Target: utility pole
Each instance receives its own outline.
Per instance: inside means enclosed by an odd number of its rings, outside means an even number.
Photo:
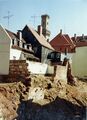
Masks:
[[[12,16],[8,10],[8,15],[3,17],[3,18],[8,20],[8,29],[9,27],[9,21],[10,19],[13,15]]]
[[[41,17],[39,16],[34,15],[30,17],[35,21],[33,21],[34,23],[33,22],[35,28],[36,19],[37,17]]]

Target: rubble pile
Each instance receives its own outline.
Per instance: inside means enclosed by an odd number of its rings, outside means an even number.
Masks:
[[[0,120],[85,120],[85,110],[87,103],[87,82],[78,80],[76,86],[72,86],[68,84],[65,84],[65,82],[58,80],[53,80],[52,77],[48,77],[41,75],[30,75],[27,79],[27,81],[25,82],[19,82],[3,84],[0,84]]]
[[[14,116],[17,116],[17,112],[18,106],[23,98],[25,101],[27,98],[27,93],[26,88],[24,84],[20,82],[16,83],[17,82],[13,83],[2,83],[4,84],[0,83],[0,120],[12,120],[16,117]]]

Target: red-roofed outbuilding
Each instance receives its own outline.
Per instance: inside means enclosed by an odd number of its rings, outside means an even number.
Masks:
[[[70,38],[68,34],[62,34],[62,31],[60,31],[60,33],[50,41],[50,43],[55,50],[58,51],[62,52],[63,53],[67,53],[65,52],[70,53],[74,53],[75,51],[75,45],[71,38]]]

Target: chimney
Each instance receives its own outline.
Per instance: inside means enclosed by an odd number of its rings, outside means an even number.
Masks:
[[[77,35],[76,37],[76,32],[74,35],[74,39],[76,42]]]
[[[42,35],[42,26],[40,25],[38,25],[38,34],[41,35]]]
[[[84,34],[82,34],[82,39],[84,39]]]
[[[60,34],[62,34],[62,29],[60,29]]]
[[[17,33],[19,40],[22,40],[22,31],[20,30],[19,29]]]
[[[21,47],[23,47],[22,36],[22,31],[20,30],[18,30],[17,34],[20,41],[19,43],[19,47],[23,48]]]

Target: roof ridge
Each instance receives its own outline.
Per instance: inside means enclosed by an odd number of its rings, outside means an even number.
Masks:
[[[69,44],[70,44],[66,37],[63,35],[62,35],[68,43]]]
[[[51,43],[48,43],[43,35],[40,36],[32,27],[28,26],[27,25],[28,28],[32,33],[38,41],[39,43],[45,47],[50,48],[48,49],[54,50],[54,48],[49,44]]]
[[[50,44],[53,40],[54,42],[54,39],[60,35],[60,33],[56,35],[50,42]]]
[[[7,29],[5,29],[8,34],[11,38],[11,39],[16,38],[18,41],[19,39],[19,38],[17,34]],[[22,36],[22,41],[26,42],[25,41]]]
[[[68,34],[65,34],[65,38],[67,36],[69,40],[69,43],[74,46],[72,47],[75,47],[75,45],[73,41],[69,36]]]

